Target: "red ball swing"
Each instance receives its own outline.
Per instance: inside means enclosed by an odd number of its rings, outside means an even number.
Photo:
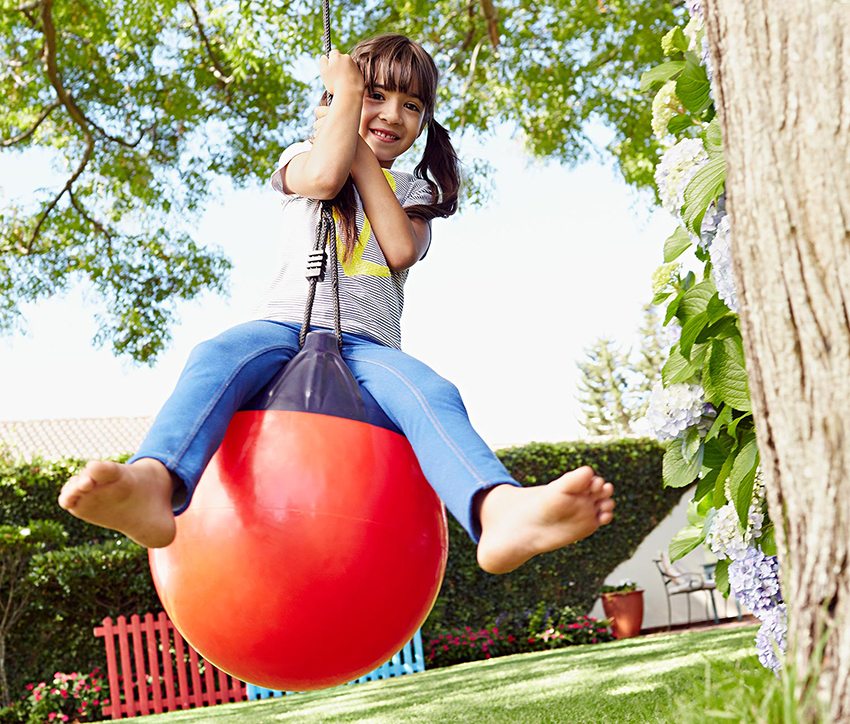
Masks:
[[[149,551],[153,578],[164,607],[177,629],[208,661],[240,679],[272,689],[301,690],[325,688],[350,681],[375,669],[403,647],[427,617],[438,593],[445,568],[448,542],[444,507],[424,477],[408,441],[399,433],[366,421],[321,413],[272,408],[290,406],[286,392],[319,370],[320,385],[311,388],[314,405],[325,409],[339,403],[340,381],[347,372],[330,332],[311,332],[303,351],[292,360],[266,396],[272,409],[241,410],[234,416],[225,438],[201,479],[189,509],[177,518],[177,539],[168,547]]]
[[[424,477],[410,445],[365,390],[360,389],[339,354],[340,339],[338,290],[336,335],[318,331],[307,334],[316,282],[324,280],[325,241],[330,248],[333,287],[337,290],[336,234],[330,204],[324,203],[314,251],[308,262],[309,296],[301,338],[302,349],[270,385],[232,419],[224,439],[199,482],[189,509],[177,518],[177,536],[169,547],[149,551],[152,576],[163,606],[177,629],[204,658],[237,678],[264,687],[285,690],[319,689],[345,683],[372,671],[400,650],[425,620],[436,599],[446,566],[448,538],[445,508]],[[330,52],[328,1],[324,0],[325,54]]]

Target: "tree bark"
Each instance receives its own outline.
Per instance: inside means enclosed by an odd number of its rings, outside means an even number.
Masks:
[[[705,12],[713,69],[714,96],[723,130],[727,167],[727,205],[731,223],[734,269],[741,305],[741,319],[763,475],[767,484],[769,510],[776,526],[784,595],[789,611],[789,652],[785,664],[795,674],[797,700],[807,720],[818,717],[804,695],[816,689],[834,721],[850,721],[850,571],[850,310],[850,3],[842,0],[707,0]]]

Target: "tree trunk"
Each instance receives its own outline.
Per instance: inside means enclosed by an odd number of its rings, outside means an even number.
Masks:
[[[789,611],[789,652],[785,666],[796,667],[798,704],[815,683],[834,720],[850,721],[850,574],[847,567],[850,548],[850,114],[850,4],[845,0],[706,0],[706,19],[714,73],[714,95],[723,129],[727,164],[727,206],[731,221],[734,269],[741,305],[741,319],[762,466],[771,516],[776,524],[784,595]],[[823,641],[825,646],[822,662],[816,652]],[[803,717],[816,717],[810,707]]]
[[[0,706],[7,706],[11,704],[10,694],[9,690],[5,663],[6,645],[6,639],[5,634],[0,630]]]

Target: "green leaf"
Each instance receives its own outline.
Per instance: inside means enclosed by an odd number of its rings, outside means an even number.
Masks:
[[[678,310],[678,307],[684,295],[684,292],[679,292],[673,300],[668,304],[665,315],[663,326],[666,326],[676,314]]]
[[[673,261],[682,254],[685,250],[691,246],[692,240],[686,229],[679,225],[674,232],[666,239],[664,246],[664,262],[668,263]]]
[[[703,140],[706,151],[710,157],[715,157],[723,153],[722,133],[719,118],[715,117],[707,126],[703,135]]]
[[[662,369],[662,380],[665,386],[687,381],[694,377],[704,365],[697,360],[690,361],[683,356],[677,344],[672,349],[669,356]]]
[[[726,178],[726,166],[723,156],[711,158],[702,166],[698,170],[685,188],[683,205],[681,210],[683,222],[688,230],[696,236],[700,234],[702,222],[707,209],[719,196],[724,190]]]
[[[728,597],[730,593],[730,587],[728,574],[729,560],[719,560],[716,564],[714,575],[716,588],[724,597]]]
[[[666,53],[669,55],[674,55],[676,50],[682,53],[687,52],[689,45],[689,41],[683,31],[680,27],[676,27],[666,34],[662,42],[662,46],[667,45],[669,50],[674,52]]]
[[[726,489],[726,482],[729,477],[732,466],[734,462],[735,456],[730,454],[720,469],[716,482],[714,497],[715,508],[719,508],[726,504],[727,501],[725,487]]]
[[[697,426],[691,426],[685,430],[682,439],[682,454],[685,461],[689,463],[693,461],[695,456],[699,455],[702,463],[702,443]]]
[[[759,546],[765,555],[769,556],[773,556],[777,555],[777,548],[775,538],[775,528],[773,523],[769,523],[764,529],[762,535],[758,540]]]
[[[741,341],[732,337],[714,340],[711,344],[711,351],[707,358],[703,371],[703,385],[709,400],[715,404],[723,402],[740,411],[751,411],[750,395]]]
[[[707,108],[711,104],[710,83],[705,69],[700,63],[698,58],[691,53],[687,53],[684,67],[677,77],[676,88],[676,93],[685,108],[693,114],[698,114]]]
[[[733,449],[734,441],[727,435],[710,440],[704,439],[705,451],[703,461],[704,467],[719,470],[729,457]]]
[[[709,322],[713,323],[732,313],[731,312],[725,303],[720,299],[719,294],[715,294],[709,301],[706,312],[709,316]]]
[[[640,90],[644,92],[660,86],[677,76],[685,67],[686,62],[682,60],[676,60],[663,63],[649,70],[642,73],[640,80]]]
[[[668,550],[671,561],[675,561],[683,557],[698,547],[703,542],[704,538],[703,529],[702,525],[689,525],[681,530],[674,536],[670,542]]]
[[[752,423],[753,419],[752,413],[745,413],[736,418],[729,424],[728,431],[730,435],[737,436],[737,428],[743,424],[745,429],[752,429],[752,424],[746,424],[748,423]]]
[[[727,426],[732,421],[732,408],[727,405],[721,405],[718,414],[705,438],[706,442],[707,442],[717,437],[720,433],[723,427]]]
[[[688,319],[682,328],[680,339],[680,348],[683,356],[689,359],[691,350],[696,340],[708,323],[708,318],[707,314],[703,312]]]
[[[715,285],[710,279],[706,279],[687,290],[684,295],[678,311],[678,316],[683,323],[690,317],[705,312],[712,297],[717,293]]]
[[[743,526],[746,530],[749,509],[752,499],[752,492],[759,459],[758,450],[754,433],[749,433],[746,438],[736,456],[729,477],[729,485],[733,503]]]
[[[713,470],[704,474],[699,481],[694,496],[694,501],[700,501],[706,499],[710,499],[709,507],[713,507],[713,494],[718,470]],[[703,463],[703,472],[706,469],[705,460],[704,456]]]
[[[699,236],[703,218],[709,205],[716,200],[724,189],[726,178],[726,169],[725,160],[721,155],[708,160],[694,175],[685,188],[682,210],[682,218],[687,229],[696,236]]]
[[[668,123],[667,127],[668,133],[677,136],[684,130],[694,124],[693,118],[687,114],[677,114],[672,117]]]
[[[740,331],[738,327],[737,317],[731,314],[714,323],[706,326],[696,339],[696,343],[705,343],[712,339],[720,339],[732,337],[736,338],[740,338]]]
[[[681,441],[674,440],[669,443],[663,458],[662,471],[663,483],[665,487],[679,488],[686,487],[695,482],[701,467],[701,455],[697,455],[692,461],[688,462],[683,458]]]

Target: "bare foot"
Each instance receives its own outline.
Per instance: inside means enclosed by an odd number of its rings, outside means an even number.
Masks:
[[[76,517],[102,527],[117,530],[141,545],[150,548],[165,547],[173,541],[176,531],[171,502],[173,486],[171,474],[160,461],[150,458],[142,458],[130,464],[122,464],[106,461],[90,461],[82,472],[67,481],[60,492],[59,505]]]
[[[544,486],[523,488],[510,485],[499,485],[486,492],[480,500],[479,515],[482,530],[477,549],[477,560],[482,569],[491,573],[506,573],[515,569],[536,555],[555,550],[587,537],[599,527],[612,522],[614,505],[612,484],[604,482],[590,467],[586,466],[570,472]]]

